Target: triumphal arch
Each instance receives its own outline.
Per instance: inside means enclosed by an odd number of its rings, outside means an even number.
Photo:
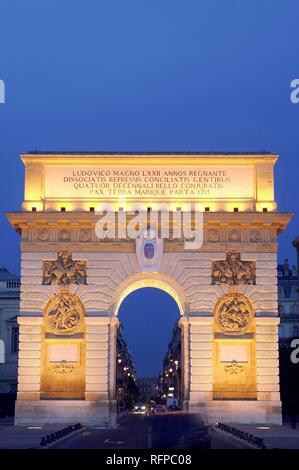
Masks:
[[[290,214],[278,212],[274,196],[274,181],[273,170],[277,155],[265,153],[210,154],[174,153],[92,153],[36,152],[21,155],[25,168],[25,194],[22,211],[7,214],[9,221],[21,237],[21,305],[19,318],[20,334],[18,385],[15,420],[17,424],[80,422],[92,425],[114,426],[116,414],[116,335],[119,324],[117,314],[122,301],[128,294],[141,287],[156,287],[169,293],[177,302],[181,316],[179,323],[182,333],[183,370],[182,391],[184,410],[191,412],[203,412],[209,420],[264,423],[281,423],[278,351],[277,266],[277,237],[290,221]]]

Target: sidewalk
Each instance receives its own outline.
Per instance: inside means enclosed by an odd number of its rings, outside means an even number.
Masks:
[[[292,426],[288,423],[281,426],[275,425],[251,425],[231,424],[236,427],[236,428],[251,434],[257,437],[263,438],[267,449],[299,449],[299,423],[295,430],[290,427]]]
[[[35,425],[29,426],[13,426],[13,418],[4,418],[0,420],[0,449],[21,449],[40,448],[40,443],[41,437],[45,436],[51,433],[62,429],[65,425],[51,425],[39,426]]]

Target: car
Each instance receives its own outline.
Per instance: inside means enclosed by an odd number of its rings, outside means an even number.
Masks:
[[[165,405],[157,404],[152,406],[151,410],[153,414],[160,414],[167,413],[168,411],[167,407]]]
[[[170,411],[180,411],[180,407],[177,405],[174,404],[172,405],[167,406],[167,409]]]
[[[146,404],[142,403],[137,403],[133,408],[133,413],[140,414],[146,414],[148,411],[148,406]]]

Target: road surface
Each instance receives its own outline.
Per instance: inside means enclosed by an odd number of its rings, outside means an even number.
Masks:
[[[177,437],[190,432],[193,428],[194,424],[189,422],[188,417],[181,413],[177,413],[176,416],[172,414],[144,416],[146,415],[129,414],[120,418],[117,429],[85,428],[81,434],[71,437],[57,446],[57,448],[96,449],[138,449],[173,448],[175,444]],[[211,449],[234,449],[239,448],[238,444],[228,436],[217,433],[212,431]]]

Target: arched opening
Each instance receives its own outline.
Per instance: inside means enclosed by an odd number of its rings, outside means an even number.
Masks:
[[[134,289],[128,289],[117,307],[117,313],[120,324],[117,334],[116,349],[116,395],[118,411],[135,411],[151,410],[155,412],[163,405],[164,410],[169,409],[177,410],[182,408],[183,400],[183,363],[181,343],[181,333],[179,322],[182,314],[177,295],[175,297],[160,287],[143,287],[135,284]]]

